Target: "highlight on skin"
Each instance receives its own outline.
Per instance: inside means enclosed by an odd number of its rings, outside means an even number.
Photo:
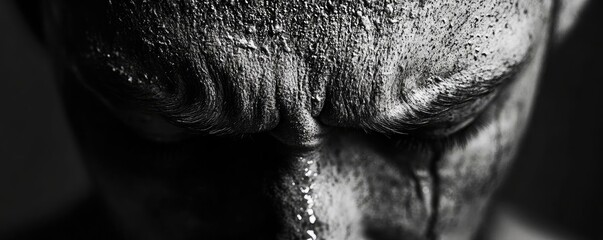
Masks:
[[[528,119],[540,69],[548,45],[553,14],[553,1],[518,0],[514,1],[209,1],[55,1],[49,2],[51,25],[61,33],[53,37],[57,55],[73,78],[69,84],[86,86],[88,96],[104,103],[109,113],[93,110],[101,120],[78,123],[89,132],[80,136],[90,165],[110,203],[131,232],[145,232],[141,238],[172,239],[221,235],[228,226],[230,238],[237,239],[277,221],[279,233],[254,236],[282,239],[472,239],[478,230],[497,186],[503,180]],[[212,211],[212,205],[196,207],[204,211],[190,211],[194,207],[177,205],[178,201],[216,204],[227,198],[216,194],[190,194],[209,190],[232,193],[243,206],[232,207],[263,216],[255,223],[253,215],[231,213],[250,226],[218,224],[227,218]],[[98,131],[110,121],[102,117],[121,119],[129,128],[151,140],[141,140],[123,130]],[[213,183],[210,178],[223,176],[208,169],[211,162],[237,173]],[[172,177],[163,171],[184,170],[189,176]],[[82,108],[73,108],[74,119],[91,119],[81,116]],[[154,209],[155,199],[163,199],[164,209]],[[138,162],[145,167],[121,166],[122,162]],[[104,147],[93,144],[101,140],[112,142]],[[268,209],[274,213],[257,213]]]

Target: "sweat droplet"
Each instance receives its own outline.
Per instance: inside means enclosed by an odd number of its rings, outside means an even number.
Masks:
[[[362,16],[361,19],[363,26],[364,26],[365,30],[369,31],[372,30],[373,26],[371,20],[366,16]]]
[[[274,25],[272,28],[272,30],[274,34],[278,34],[283,32],[283,30],[282,26],[278,25]]]
[[[295,185],[290,188],[299,199],[295,201],[297,211],[292,216],[296,223],[296,230],[298,235],[296,239],[309,239],[313,240],[317,239],[316,227],[320,226],[320,222],[314,210],[316,202],[314,192],[314,182],[316,175],[319,171],[315,156],[309,155],[308,156],[298,157],[297,158],[296,170],[294,174],[295,178],[294,179]]]
[[[257,31],[255,26],[250,26],[249,28],[248,26],[247,32],[250,33],[256,33]]]
[[[249,40],[242,38],[238,40],[237,43],[238,46],[243,48],[255,50],[257,49],[257,47],[253,41],[254,40]]]
[[[386,11],[388,14],[392,14],[394,10],[393,7],[393,6],[391,3],[386,6]]]
[[[286,52],[291,52],[291,49],[288,45],[287,41],[285,40],[283,40],[283,47]]]

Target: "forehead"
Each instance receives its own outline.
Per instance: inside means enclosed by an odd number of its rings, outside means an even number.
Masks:
[[[301,91],[323,98],[324,92],[332,92],[329,100],[324,103],[309,101],[310,111],[323,108],[338,116],[367,114],[372,111],[388,112],[392,115],[404,115],[405,109],[420,108],[417,104],[428,105],[443,93],[463,95],[458,89],[478,93],[486,90],[485,85],[512,71],[526,59],[532,46],[540,41],[550,12],[550,1],[536,1],[528,0],[506,1],[485,0],[479,1],[379,1],[375,0],[311,1],[248,1],[231,0],[227,1],[180,1],[176,2],[122,1],[110,1],[97,4],[70,3],[66,8],[76,8],[74,21],[81,34],[74,34],[76,41],[84,42],[76,52],[87,61],[103,62],[129,80],[135,78],[161,86],[174,82],[200,81],[211,101],[219,101],[216,91],[226,91],[236,104],[253,102],[256,97],[270,98],[266,92],[278,92],[278,85],[303,85]],[[275,103],[253,103],[264,109],[275,108]],[[348,111],[351,105],[367,105],[366,109]],[[401,95],[408,100],[400,105]],[[265,121],[274,123],[269,116]]]
[[[92,12],[104,15],[121,35],[143,37],[152,43],[165,44],[167,40],[173,40],[177,43],[202,45],[208,47],[218,45],[225,49],[233,45],[244,48],[273,50],[268,47],[279,48],[301,54],[316,54],[333,51],[339,54],[364,47],[368,44],[378,45],[385,40],[401,54],[442,52],[453,53],[464,49],[465,45],[482,46],[492,51],[504,46],[508,49],[524,50],[511,42],[530,43],[522,39],[523,35],[533,34],[534,28],[538,27],[537,23],[548,16],[551,1],[531,1],[527,0],[507,1],[486,0],[478,1],[405,1],[353,0],[333,1],[329,0],[309,1],[244,1],[236,0],[214,1],[197,1],[193,0],[168,3],[143,1],[107,1],[101,8],[79,11],[84,17]],[[103,26],[88,26],[92,28]]]

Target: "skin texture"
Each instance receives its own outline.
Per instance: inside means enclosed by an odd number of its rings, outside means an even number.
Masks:
[[[552,10],[552,1],[483,1],[233,1],[219,2],[181,1],[171,3],[139,1],[58,1],[49,3],[49,16],[58,56],[66,70],[65,95],[72,120],[88,163],[117,218],[131,234],[144,239],[180,239],[200,237],[224,239],[471,239],[478,230],[490,199],[511,160],[527,120],[546,46]]]

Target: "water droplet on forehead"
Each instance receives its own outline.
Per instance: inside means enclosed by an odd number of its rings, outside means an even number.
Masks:
[[[250,49],[255,50],[258,48],[253,40],[248,40],[244,38],[241,38],[237,40],[237,45],[242,48]]]
[[[287,52],[291,52],[291,49],[288,44],[286,40],[284,40],[282,41],[283,47],[283,49]]]
[[[281,25],[277,24],[275,25],[273,25],[272,28],[272,32],[275,34],[279,34],[283,32],[283,29]]]
[[[365,30],[369,31],[373,29],[373,25],[369,17],[365,16],[362,16],[361,19],[363,27],[364,25]]]
[[[386,12],[389,14],[393,14],[394,10],[393,7],[393,3],[392,5],[391,3],[387,5],[386,8]]]

